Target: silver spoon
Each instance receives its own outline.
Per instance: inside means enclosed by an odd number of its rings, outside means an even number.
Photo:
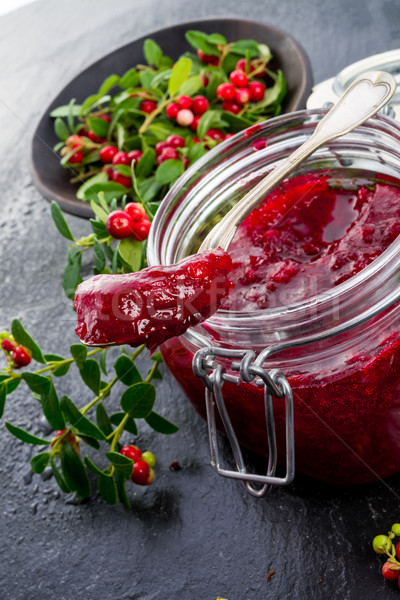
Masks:
[[[380,71],[370,71],[358,77],[326,115],[322,119],[309,139],[297,149],[278,166],[264,178],[237,203],[208,234],[198,252],[217,247],[227,250],[239,226],[257,205],[286,177],[291,173],[316,150],[327,142],[348,133],[371,117],[385,105],[393,95],[396,89],[396,81],[391,74]]]

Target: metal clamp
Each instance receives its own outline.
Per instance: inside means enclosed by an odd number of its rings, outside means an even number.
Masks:
[[[249,493],[256,497],[263,497],[273,485],[287,485],[293,481],[295,468],[294,447],[293,400],[291,387],[283,373],[276,368],[268,372],[262,367],[263,360],[270,353],[266,349],[256,358],[254,351],[248,350],[223,349],[214,347],[206,347],[197,351],[193,359],[193,370],[196,376],[202,379],[205,385],[205,396],[212,465],[218,474],[225,477],[241,480]],[[264,387],[264,402],[267,433],[268,457],[267,475],[252,474],[246,470],[241,449],[225,404],[222,390],[224,382],[228,382],[240,385],[242,381],[247,383],[254,380],[257,387]],[[273,405],[273,397],[285,399],[286,429],[286,477],[275,477],[277,458],[277,451]],[[221,467],[218,446],[216,420],[216,408],[217,408],[229,440],[238,471],[229,470]],[[234,359],[231,364],[231,370],[239,372],[239,376],[232,375],[226,372],[225,367],[216,361],[216,357]],[[252,483],[262,484],[261,488],[252,486]]]

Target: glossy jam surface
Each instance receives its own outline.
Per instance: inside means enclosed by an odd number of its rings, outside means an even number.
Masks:
[[[232,278],[236,285],[222,307],[249,311],[279,306],[310,297],[349,279],[385,250],[400,232],[400,187],[394,183],[376,183],[374,175],[353,185],[346,179],[343,190],[325,172],[285,182],[279,193],[273,194],[265,205],[252,213],[241,227],[230,248],[233,263]],[[296,471],[336,484],[361,484],[400,472],[400,304],[397,303],[370,321],[344,333],[339,340],[332,338],[315,346],[300,347],[276,356],[273,366],[283,369],[293,389],[294,407]],[[223,392],[227,407],[240,443],[263,455],[267,447],[263,391],[253,385],[242,383],[238,386],[225,382]],[[168,340],[161,348],[164,360],[197,411],[205,418],[204,385],[192,372],[192,360],[195,349],[185,337]],[[285,409],[283,400],[274,399],[274,407],[280,463],[285,461]],[[234,334],[226,340],[235,346]],[[225,368],[230,372],[230,364],[226,361]]]
[[[258,209],[253,211],[239,229],[229,249],[233,262],[231,277],[236,284],[234,290],[222,303],[222,307],[231,310],[250,311],[267,308],[273,308],[298,302],[328,290],[353,276],[369,264],[387,248],[400,233],[400,189],[390,184],[381,183],[374,186],[352,186],[348,189],[339,188],[333,178],[323,173],[302,175],[285,182],[267,198],[266,202]]]
[[[77,323],[76,332],[84,344],[93,345],[128,344],[135,346],[142,344],[153,350],[170,337],[182,335],[188,327],[197,325],[218,310],[222,299],[229,293],[232,283],[227,276],[232,265],[229,255],[224,251],[217,249],[186,258],[175,265],[169,266],[151,267],[138,272],[121,275],[97,275],[79,285],[75,297],[75,308],[77,312]]]

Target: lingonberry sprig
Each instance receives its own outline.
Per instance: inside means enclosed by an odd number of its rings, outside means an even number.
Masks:
[[[395,537],[400,537],[400,524],[395,522],[387,535],[382,534],[376,536],[373,540],[373,549],[378,554],[386,555],[388,558],[382,567],[382,574],[385,579],[391,581],[397,581],[400,589],[400,540],[395,544],[393,541]]]
[[[54,148],[61,153],[61,164],[65,167],[73,167],[73,183],[82,183],[77,192],[78,199],[89,202],[102,190],[106,202],[126,196],[129,200],[144,201],[152,215],[170,185],[192,164],[207,151],[233,134],[279,113],[287,89],[283,72],[270,69],[271,54],[268,47],[253,40],[230,42],[223,36],[216,33],[210,35],[200,31],[188,31],[185,38],[197,53],[186,53],[173,62],[151,38],[145,41],[143,50],[147,65],[136,65],[123,75],[110,75],[95,93],[78,106],[73,99],[70,104],[53,110],[55,133],[61,141]]]
[[[113,373],[109,375],[106,364],[107,349],[98,348],[89,352],[82,344],[73,344],[70,348],[71,356],[66,358],[57,354],[44,354],[40,347],[26,331],[19,320],[13,320],[10,331],[0,332],[0,344],[7,363],[0,371],[0,418],[4,411],[7,397],[16,390],[21,383],[26,383],[49,425],[54,431],[50,438],[41,438],[9,422],[5,424],[9,432],[23,442],[46,448],[32,457],[31,466],[34,473],[40,473],[50,466],[58,486],[66,493],[73,492],[79,497],[85,498],[91,496],[91,486],[88,471],[96,475],[98,492],[108,503],[115,504],[118,498],[127,508],[131,505],[125,486],[127,479],[138,485],[149,485],[154,478],[155,455],[149,451],[143,452],[138,450],[136,458],[121,451],[122,447],[120,441],[123,435],[135,438],[138,434],[138,421],[143,420],[158,433],[169,434],[176,432],[178,428],[153,410],[157,393],[152,382],[154,378],[162,378],[159,369],[161,357],[158,353],[152,356],[152,365],[146,377],[142,377],[135,364],[137,357],[146,349],[143,345],[130,354],[123,348],[113,364]],[[59,399],[54,378],[66,376],[73,364],[86,387],[95,396],[80,408],[65,394]],[[120,407],[115,413],[115,401],[111,393],[117,383],[125,387],[120,397]],[[26,370],[32,361],[40,364],[37,370]],[[90,449],[90,457],[83,448]]]

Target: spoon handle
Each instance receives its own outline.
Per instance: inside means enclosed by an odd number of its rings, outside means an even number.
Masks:
[[[316,150],[327,142],[351,131],[372,116],[389,101],[396,89],[396,82],[391,74],[380,71],[370,71],[357,78],[338,101],[322,119],[311,136],[279,165],[256,185],[236,204],[210,232],[202,243],[199,251],[218,247],[227,250],[239,226],[250,213],[275,187]]]

